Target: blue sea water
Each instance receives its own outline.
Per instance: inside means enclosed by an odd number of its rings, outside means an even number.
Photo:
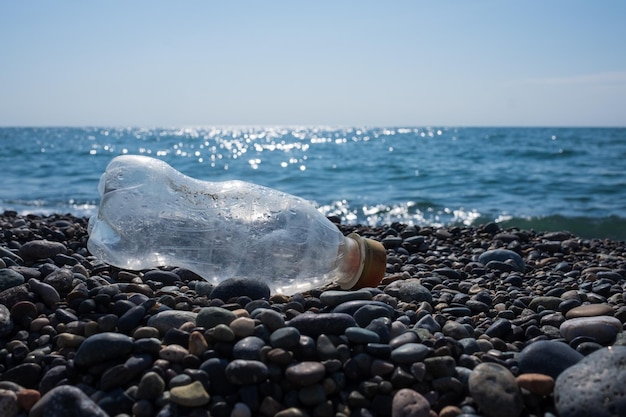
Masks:
[[[109,161],[120,154],[140,154],[162,159],[186,175],[208,181],[238,179],[268,186],[312,200],[325,215],[339,215],[343,223],[377,225],[395,222],[433,226],[457,224],[470,226],[495,221],[506,227],[542,230],[569,230],[582,237],[626,240],[626,128],[434,128],[228,127],[175,128],[167,129],[89,127],[85,128],[0,128],[0,209],[39,214],[66,213],[87,217],[96,212],[98,200],[97,184]]]

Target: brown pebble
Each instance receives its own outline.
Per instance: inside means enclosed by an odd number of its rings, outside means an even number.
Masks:
[[[208,348],[208,344],[204,336],[201,332],[197,331],[193,331],[190,335],[189,342],[189,353],[198,357],[202,357]]]
[[[519,375],[516,379],[518,386],[525,389],[534,394],[545,396],[549,395],[554,391],[555,380],[550,376],[538,373],[527,373]]]
[[[10,311],[12,317],[18,320],[24,317],[29,317],[34,320],[38,315],[37,308],[35,304],[29,301],[20,301],[13,305]]]
[[[442,408],[438,415],[438,417],[455,417],[463,413],[463,412],[459,407],[450,405],[443,408]]]
[[[23,389],[17,392],[17,402],[20,407],[28,412],[34,405],[42,397],[39,391],[32,389]]]
[[[431,414],[430,404],[426,398],[416,391],[406,388],[405,388],[398,391],[394,396],[392,402],[392,417],[429,417]]]
[[[566,314],[566,319],[584,317],[607,316],[613,316],[614,312],[613,308],[607,304],[586,304],[570,309]]]

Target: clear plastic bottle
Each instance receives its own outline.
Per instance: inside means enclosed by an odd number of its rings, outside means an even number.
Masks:
[[[113,159],[102,176],[98,188],[101,198],[98,213],[90,219],[88,247],[91,253],[110,264],[124,269],[141,270],[161,266],[179,266],[193,271],[208,281],[216,283],[231,277],[247,277],[266,281],[273,292],[291,294],[335,282],[345,289],[377,286],[385,272],[386,256],[384,248],[379,242],[353,234],[346,236],[308,201],[267,187],[240,181],[208,182],[185,176],[164,162],[150,157],[125,155]]]

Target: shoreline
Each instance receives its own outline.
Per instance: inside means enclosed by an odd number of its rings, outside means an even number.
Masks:
[[[122,271],[96,260],[86,251],[87,219],[63,214],[35,216],[6,211],[0,215],[0,290],[0,383],[0,400],[11,406],[12,416],[41,416],[71,397],[80,414],[90,416],[247,416],[398,416],[498,416],[506,408],[506,415],[543,416],[551,413],[564,417],[576,415],[570,408],[579,397],[600,415],[621,400],[607,385],[622,393],[626,372],[612,361],[615,356],[626,357],[626,337],[623,330],[626,319],[626,243],[605,239],[581,239],[568,232],[541,232],[502,228],[494,223],[473,227],[416,227],[396,223],[386,226],[337,225],[345,235],[352,232],[381,241],[387,250],[387,273],[377,289],[339,292],[333,286],[290,296],[265,294],[262,287],[245,295],[212,297],[213,286],[188,271],[172,268],[147,271]],[[597,385],[575,375],[590,368],[603,376]],[[592,355],[605,355],[591,363],[584,359]]]

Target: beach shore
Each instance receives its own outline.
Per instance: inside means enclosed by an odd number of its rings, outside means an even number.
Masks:
[[[97,260],[87,251],[87,219],[66,215],[34,216],[7,211],[0,215],[0,413],[4,416],[60,417],[64,415],[161,417],[172,416],[294,416],[328,417],[395,416],[623,416],[626,397],[626,242],[583,239],[566,232],[544,232],[501,228],[495,223],[474,227],[429,228],[398,224],[375,227],[337,224],[344,234],[356,233],[382,242],[387,251],[387,270],[379,287],[346,292],[332,286],[290,296],[268,293],[260,280],[251,281],[243,294],[226,283],[215,286],[174,265],[148,271],[124,271]]]

